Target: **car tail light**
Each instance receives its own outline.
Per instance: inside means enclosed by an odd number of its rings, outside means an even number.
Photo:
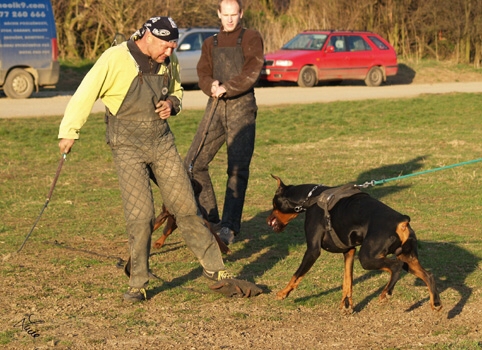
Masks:
[[[53,61],[57,61],[58,59],[58,45],[57,40],[58,39],[54,38],[52,40],[52,59]]]

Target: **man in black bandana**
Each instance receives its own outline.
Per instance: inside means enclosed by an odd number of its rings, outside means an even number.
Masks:
[[[170,17],[152,17],[126,42],[106,50],[85,77],[67,106],[59,131],[59,145],[61,153],[69,153],[91,111],[93,104],[100,97],[106,107],[107,141],[111,148],[118,175],[128,236],[130,258],[125,270],[129,277],[129,287],[123,298],[131,303],[147,299],[146,290],[149,279],[149,257],[152,231],[155,218],[155,211],[150,179],[152,176],[159,187],[165,205],[176,218],[178,226],[188,246],[199,260],[205,276],[216,281],[231,277],[226,270],[216,241],[199,216],[190,181],[174,143],[174,139],[167,121],[169,117],[180,113],[183,92],[180,82],[178,61],[173,52],[177,45],[178,28]]]

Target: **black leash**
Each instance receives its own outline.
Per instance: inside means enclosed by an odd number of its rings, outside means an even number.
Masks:
[[[194,155],[190,163],[188,171],[191,179],[193,178],[193,169],[194,163],[198,156],[203,146],[208,134],[209,127],[211,123],[215,113],[218,103],[219,99],[216,97],[214,97],[213,100],[211,107],[210,114],[208,118],[208,121],[204,129],[204,134],[202,139],[195,154]]]
[[[55,239],[52,243],[48,242],[47,243],[51,244],[57,247],[76,252],[80,252],[91,255],[97,256],[97,257],[109,259],[116,260],[116,267],[119,268],[124,268],[126,261],[120,257],[116,256],[97,253],[97,252],[84,249],[71,247],[60,242],[56,240]]]
[[[56,173],[45,203],[41,210],[39,215],[33,225],[30,231],[27,235],[25,239],[20,247],[17,251],[18,254],[22,249],[26,243],[41,217],[44,211],[48,205],[54,190],[56,183],[58,179],[64,162],[65,162],[66,158],[66,154],[64,153],[59,163]]]

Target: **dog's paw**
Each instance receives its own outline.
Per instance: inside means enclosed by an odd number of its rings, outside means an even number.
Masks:
[[[166,237],[162,236],[160,238],[153,243],[152,247],[155,249],[161,249],[163,246],[165,242],[165,238]]]
[[[288,293],[283,292],[285,291],[281,291],[277,293],[275,298],[277,299],[275,300],[281,300],[285,299],[288,295]]]
[[[341,313],[344,315],[349,315],[353,314],[354,311],[352,307],[344,307],[344,306],[340,308]]]
[[[340,305],[340,309],[342,314],[348,315],[353,313],[353,302],[351,297],[344,297]]]
[[[382,303],[387,303],[391,297],[392,296],[387,293],[382,293],[379,297],[379,302]]]

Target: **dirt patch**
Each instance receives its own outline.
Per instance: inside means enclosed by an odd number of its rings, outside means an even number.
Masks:
[[[439,280],[439,288],[444,306],[442,312],[434,312],[429,308],[427,287],[410,277],[404,277],[399,283],[392,298],[382,304],[377,298],[387,278],[380,278],[373,289],[364,289],[361,282],[355,283],[355,312],[350,315],[341,314],[339,307],[341,278],[335,281],[332,290],[295,291],[284,301],[274,300],[274,293],[285,285],[264,286],[265,293],[252,299],[228,299],[213,293],[197,268],[185,277],[161,267],[173,259],[179,260],[179,251],[187,250],[179,237],[173,238],[163,254],[152,257],[155,272],[163,277],[153,280],[148,291],[149,301],[136,305],[127,305],[122,300],[122,287],[128,282],[121,270],[118,257],[124,256],[125,242],[97,242],[85,245],[72,239],[68,246],[58,242],[45,242],[36,249],[26,248],[22,253],[3,257],[1,334],[10,338],[4,345],[10,349],[152,349],[161,347],[167,349],[326,349],[337,348],[360,349],[395,349],[436,348],[437,343],[456,348],[475,349],[482,345],[482,311],[479,305],[467,301],[471,293],[481,293],[464,286],[454,286]],[[331,294],[336,302],[322,302],[307,306],[299,301]],[[315,285],[323,263],[319,262],[303,283]],[[399,288],[415,291],[414,301],[405,300]],[[355,279],[369,278],[364,272]],[[82,273],[70,274],[72,269],[79,269]],[[28,330],[22,329],[22,324],[28,326]]]

